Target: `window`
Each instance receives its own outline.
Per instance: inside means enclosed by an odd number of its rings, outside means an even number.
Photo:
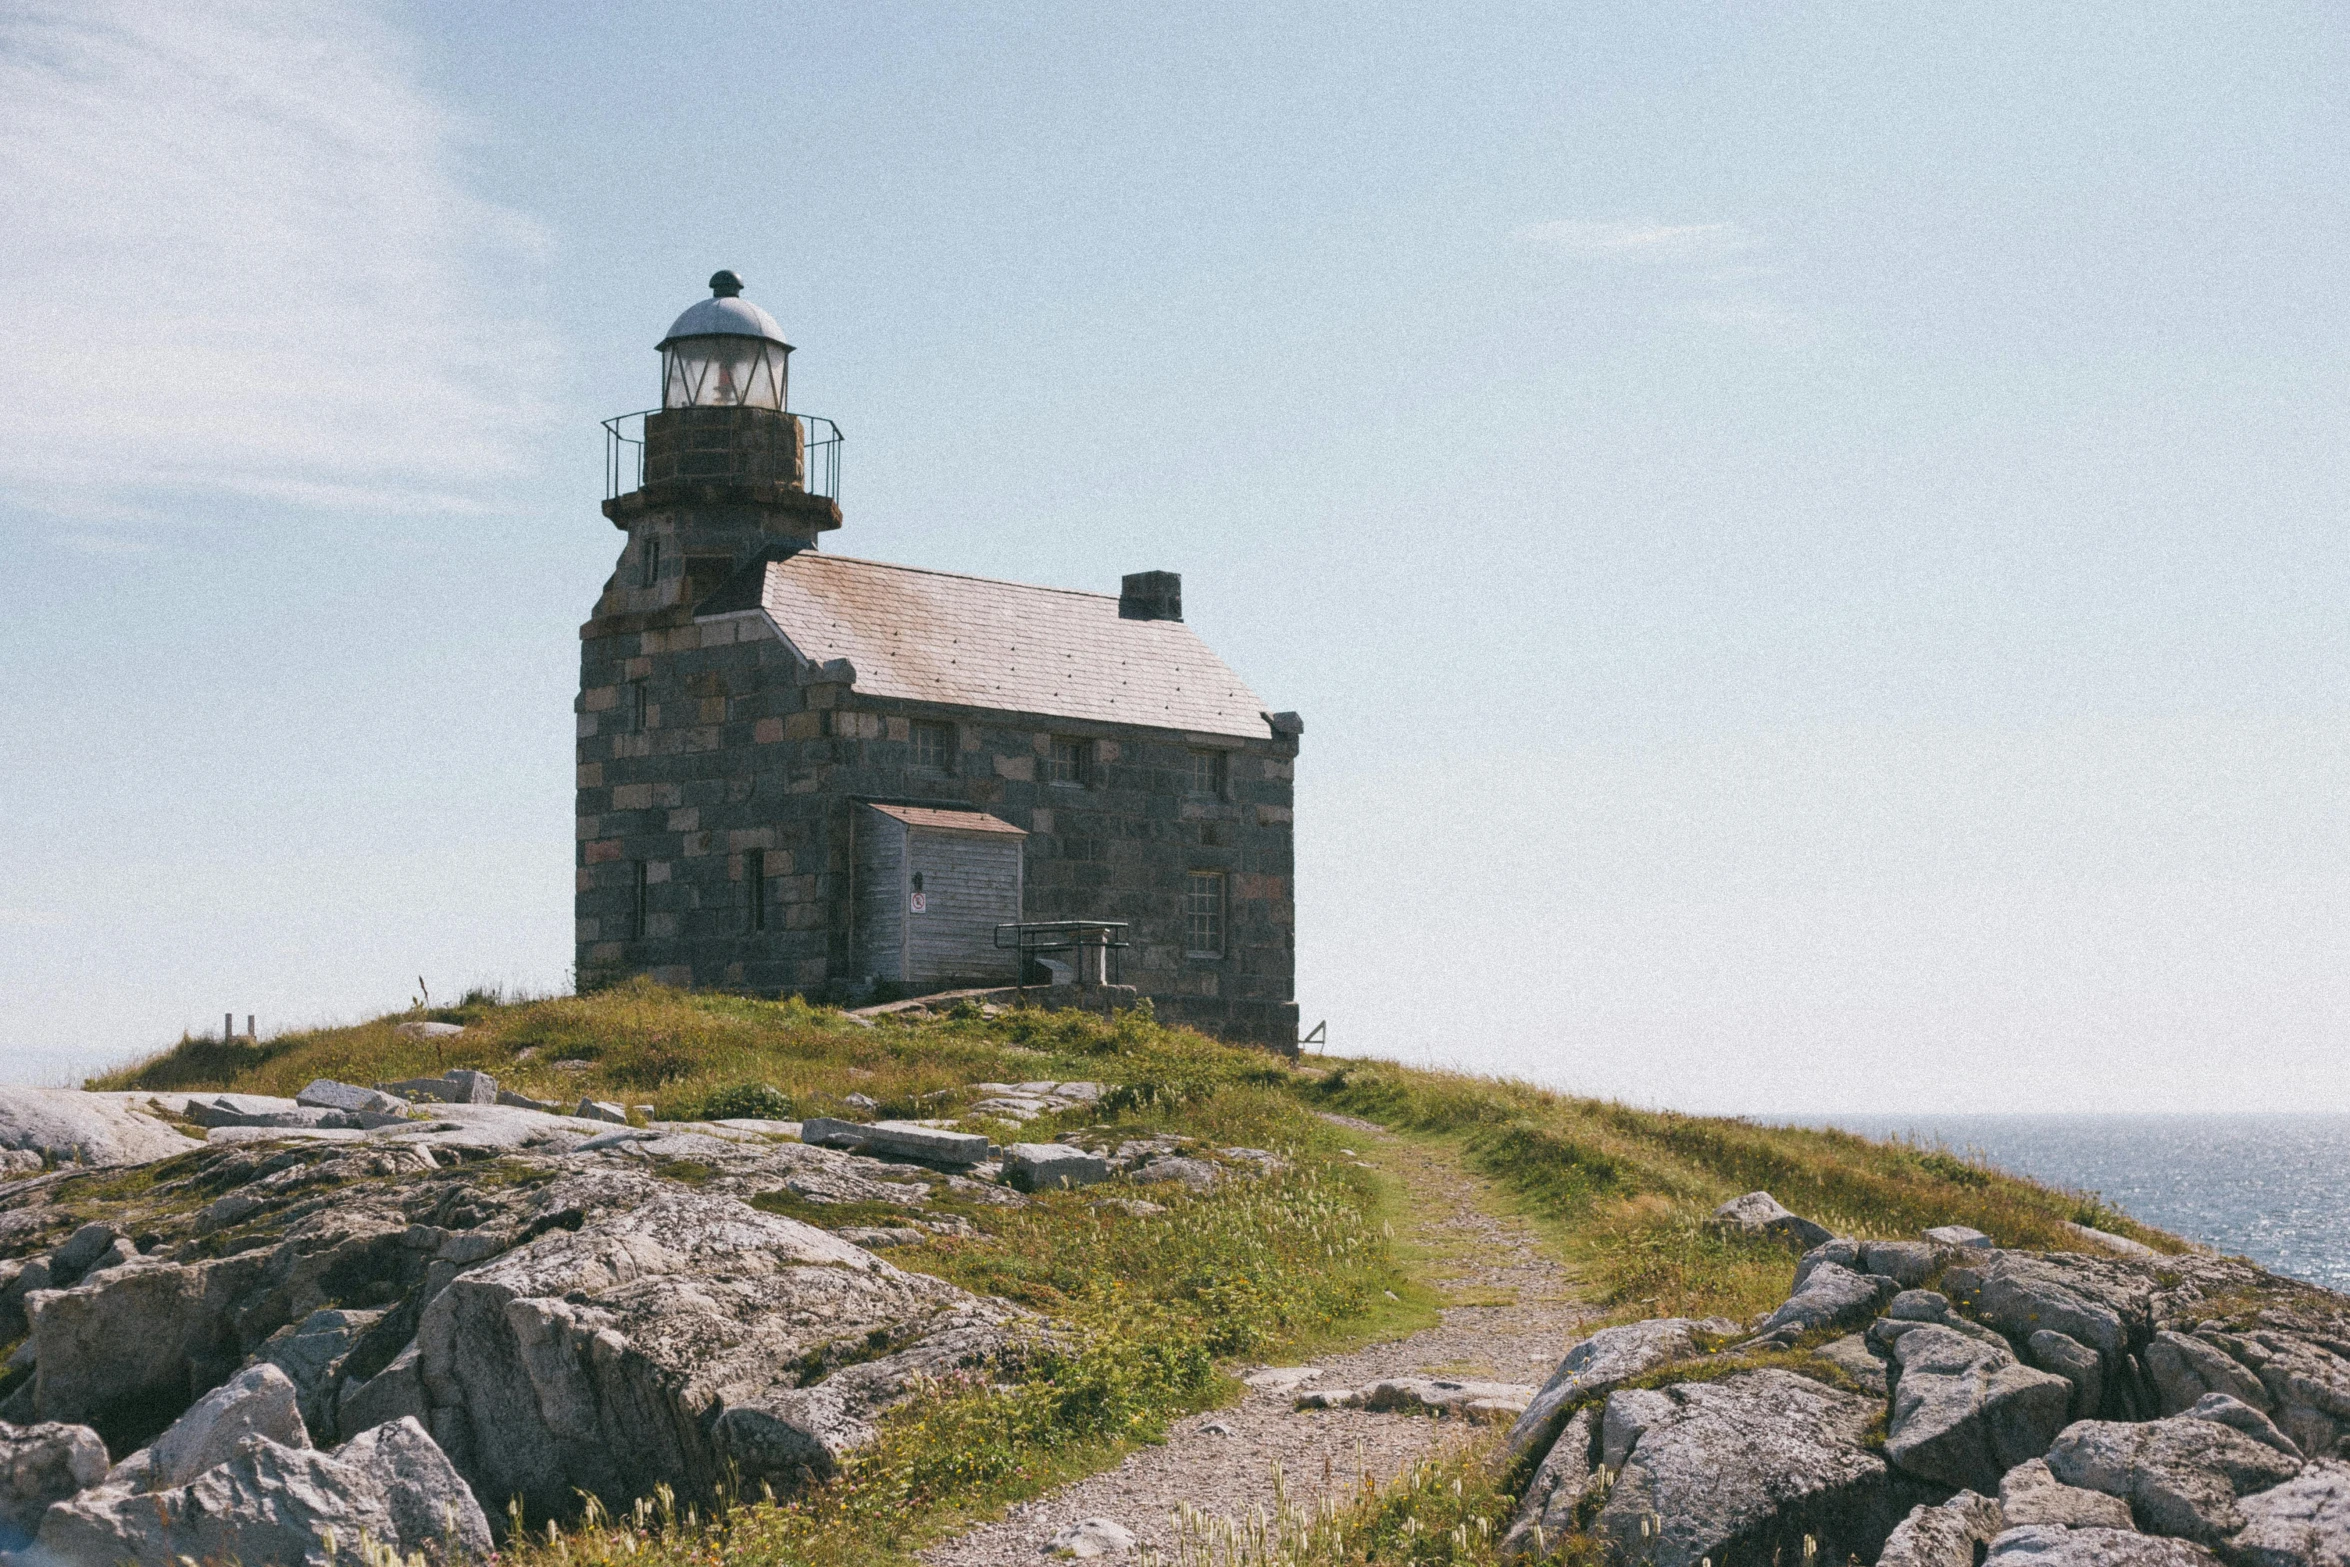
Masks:
[[[1227,771],[1227,754],[1220,750],[1192,750],[1188,756],[1188,792],[1194,795],[1220,797],[1224,796]]]
[[[1089,742],[1055,737],[1051,740],[1046,775],[1048,783],[1075,786],[1087,784],[1091,749]]]
[[[648,727],[649,706],[648,683],[641,681],[630,683],[630,698],[629,719],[632,732],[644,733]]]
[[[751,848],[744,856],[744,875],[747,885],[747,929],[754,933],[767,930],[768,913],[765,851]]]
[[[642,568],[640,586],[647,588],[653,587],[658,580],[661,556],[660,540],[656,537],[646,539],[641,552]]]
[[[954,731],[948,724],[916,722],[912,726],[912,765],[917,769],[936,772],[950,772],[954,748]]]
[[[632,878],[632,897],[629,928],[631,940],[644,940],[648,922],[648,870],[646,862],[634,860],[631,864]]]
[[[1224,937],[1226,877],[1221,871],[1191,872],[1188,877],[1184,903],[1186,954],[1190,956],[1219,957],[1224,954]]]

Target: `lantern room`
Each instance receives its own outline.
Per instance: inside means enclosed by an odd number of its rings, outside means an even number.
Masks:
[[[782,412],[788,407],[788,359],[793,347],[783,339],[774,317],[740,296],[744,284],[735,272],[723,269],[710,278],[711,298],[698,302],[679,315],[658,347],[662,357],[663,409],[706,407],[752,407]]]

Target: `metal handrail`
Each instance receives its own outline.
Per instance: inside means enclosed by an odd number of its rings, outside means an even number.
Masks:
[[[1058,921],[1012,922],[997,925],[994,930],[994,945],[999,949],[1010,950],[1016,948],[1024,953],[1052,952],[1071,950],[1081,945],[1097,945],[1118,949],[1128,949],[1132,944],[1121,937],[1129,927],[1129,921],[1111,921],[1067,920]],[[1099,942],[1083,942],[1080,937],[1098,932],[1105,938]],[[1012,933],[1013,940],[1005,940],[1007,932]]]
[[[787,411],[779,417],[796,422],[801,438],[802,489],[809,494],[839,501],[840,457],[843,437],[838,425],[826,417]],[[650,415],[679,410],[649,409],[615,416],[601,421],[606,434],[606,499],[613,499],[643,486],[645,455],[644,422]]]

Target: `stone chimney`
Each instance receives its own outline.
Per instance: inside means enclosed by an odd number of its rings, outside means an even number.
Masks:
[[[1121,618],[1139,620],[1183,620],[1180,573],[1161,571],[1147,571],[1123,576],[1119,612]]]

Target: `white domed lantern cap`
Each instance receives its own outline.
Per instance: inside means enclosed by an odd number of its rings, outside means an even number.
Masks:
[[[709,280],[713,296],[684,310],[658,347],[663,359],[663,408],[754,407],[783,411],[787,406],[788,358],[793,346],[785,342],[772,315],[739,297],[743,284],[733,271],[719,271]]]

